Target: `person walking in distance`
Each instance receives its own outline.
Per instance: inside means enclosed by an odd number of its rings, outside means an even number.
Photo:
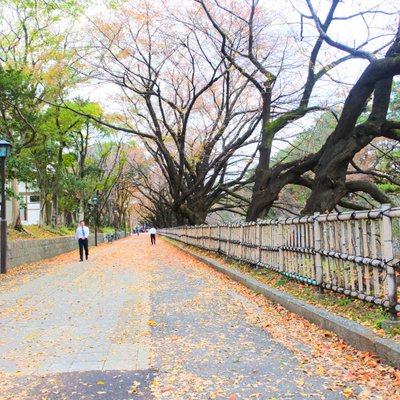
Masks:
[[[79,249],[80,260],[82,263],[83,259],[83,250],[85,250],[85,257],[87,261],[89,253],[88,248],[89,227],[85,226],[85,222],[82,220],[76,231],[76,235],[75,236],[78,241]]]
[[[155,246],[156,242],[156,232],[157,232],[155,227],[153,226],[152,226],[149,231],[150,235],[151,242],[152,246],[154,244]]]

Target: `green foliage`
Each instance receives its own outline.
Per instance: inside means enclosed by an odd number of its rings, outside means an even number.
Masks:
[[[278,288],[284,286],[288,283],[289,279],[283,276],[280,276],[280,279],[278,279],[274,282],[273,286]]]
[[[398,185],[389,183],[385,183],[381,184],[378,184],[378,187],[383,191],[386,193],[399,193],[400,189],[400,188]]]
[[[124,4],[128,2],[128,0],[108,0],[106,3],[107,6],[112,9],[117,9],[121,8]]]
[[[25,73],[20,70],[11,68],[4,68],[0,66],[0,111],[1,115],[0,122],[0,135],[13,144],[15,153],[19,153],[21,149],[27,145],[31,144],[36,134],[40,118],[38,111],[37,89],[33,83],[31,75]]]
[[[115,232],[115,228],[113,227],[102,227],[101,230],[104,233],[109,234],[113,234]]]
[[[381,315],[376,318],[372,323],[372,325],[374,328],[381,329],[383,328],[382,323],[382,322],[390,320],[390,314],[386,310],[382,310]],[[388,332],[389,331],[388,333],[395,334],[399,333],[395,330],[392,330],[392,332],[389,328]]]
[[[0,0],[0,6],[3,12],[6,10],[14,10],[19,16],[23,16],[27,19],[32,18],[32,20],[36,19],[36,23],[40,26],[40,21],[44,19],[51,19],[52,23],[67,17],[73,17],[75,18],[83,14],[89,5],[93,4],[93,0],[35,0]]]
[[[376,146],[374,150],[377,158],[376,165],[376,169],[390,176],[396,181],[400,181],[400,149],[399,144],[389,140],[381,140]],[[393,85],[390,105],[389,107],[388,118],[392,120],[400,120],[400,81],[395,81]],[[400,186],[386,179],[377,179],[376,181],[381,190],[387,193],[394,193],[396,194],[400,192]]]
[[[389,109],[388,116],[391,119],[395,119],[399,120],[400,118],[400,80],[396,79],[398,80],[394,80],[390,105]]]
[[[65,212],[68,218],[83,207],[90,211],[88,205],[90,199],[96,191],[110,191],[116,183],[126,162],[126,154],[121,155],[117,163],[112,162],[117,153],[117,145],[109,140],[109,130],[84,115],[100,117],[103,112],[99,104],[81,99],[70,100],[63,104],[67,107],[58,107],[41,101],[45,99],[54,103],[59,96],[66,98],[79,79],[75,77],[75,71],[70,65],[75,49],[64,45],[75,21],[85,10],[92,0],[50,0],[46,1],[32,0],[0,0],[0,17],[2,17],[2,32],[0,36],[0,138],[5,138],[13,144],[13,153],[7,163],[8,177],[31,184],[39,189],[46,204],[45,208],[48,220],[51,214]]]
[[[48,107],[42,119],[40,139],[30,151],[30,159],[27,160],[29,165],[33,165],[36,172],[38,186],[46,193],[58,197],[58,212],[62,211],[75,212],[79,205],[79,199],[85,199],[91,196],[102,172],[96,162],[96,155],[88,154],[92,136],[96,133],[106,137],[107,133],[102,127],[83,116],[72,111],[76,110],[96,116],[100,115],[101,109],[99,105],[79,99],[74,102],[70,101],[65,104],[69,109],[53,106]],[[111,147],[107,143],[106,147]]]

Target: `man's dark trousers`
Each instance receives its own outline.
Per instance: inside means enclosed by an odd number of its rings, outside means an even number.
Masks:
[[[151,242],[151,244],[156,244],[156,235],[154,234],[150,234]]]
[[[78,242],[79,246],[79,250],[80,260],[83,261],[83,248],[85,251],[85,255],[87,260],[88,258],[88,239],[86,238],[84,239],[79,239]]]

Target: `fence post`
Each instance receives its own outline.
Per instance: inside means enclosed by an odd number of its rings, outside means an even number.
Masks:
[[[394,268],[390,264],[393,260],[394,256],[393,255],[392,228],[392,224],[391,217],[385,214],[385,210],[386,211],[390,209],[390,204],[382,204],[381,209],[382,214],[381,229],[381,237],[383,249],[383,258],[386,263],[386,268],[388,287],[389,307],[390,319],[395,321],[397,318],[397,313],[395,308],[398,302],[397,295],[397,289],[396,276]]]
[[[225,254],[229,257],[230,256],[231,244],[231,226],[229,223],[228,227],[227,242],[226,247],[227,245],[226,252],[228,254]]]
[[[261,249],[262,243],[262,224],[257,221],[258,239],[258,264],[261,265],[262,259],[262,247]]]
[[[284,270],[284,255],[282,247],[283,245],[283,230],[284,224],[278,221],[277,224],[277,235],[278,255],[279,263],[278,268],[279,266],[279,272],[283,272]]]
[[[219,224],[218,229],[218,248],[217,250],[219,253],[221,248],[220,247],[221,239],[220,241],[221,237],[221,227]]]
[[[243,247],[244,237],[244,225],[242,222],[241,226],[240,235],[240,263],[243,260],[244,246]]]
[[[319,289],[319,293],[322,294],[323,290],[322,283],[323,285],[323,273],[322,258],[319,252],[321,249],[321,229],[320,224],[318,220],[319,214],[321,213],[317,212],[313,214],[314,220],[314,249],[316,252],[314,257],[315,269],[316,279],[317,285]]]

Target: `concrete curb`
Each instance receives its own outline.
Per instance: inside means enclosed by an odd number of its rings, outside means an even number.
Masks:
[[[337,316],[327,311],[314,306],[279,291],[233,268],[224,266],[215,260],[195,253],[173,242],[169,242],[181,250],[216,270],[228,276],[232,279],[261,294],[273,302],[281,305],[289,311],[301,316],[311,322],[324,329],[335,333],[347,343],[360,350],[375,354],[380,358],[383,363],[390,365],[396,368],[400,368],[400,344],[390,339],[382,338],[377,335],[369,328],[342,317]]]

